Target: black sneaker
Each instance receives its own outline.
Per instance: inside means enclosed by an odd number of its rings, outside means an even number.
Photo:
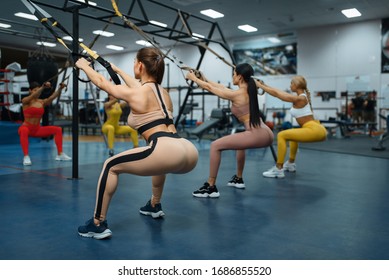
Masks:
[[[198,197],[205,197],[216,198],[220,196],[220,193],[219,193],[217,188],[216,185],[212,186],[210,186],[208,182],[205,182],[203,186],[199,189],[193,192],[193,196]]]
[[[158,218],[163,216],[166,214],[162,211],[161,204],[161,203],[156,204],[155,207],[152,207],[151,202],[151,200],[149,200],[146,205],[140,208],[140,213],[144,215],[148,215],[155,219],[156,218]]]
[[[94,225],[94,219],[92,218],[85,223],[85,225],[79,227],[78,230],[79,235],[85,237],[91,237],[97,239],[102,239],[110,237],[112,233],[110,229],[108,229],[108,225],[106,220],[102,222],[101,222],[99,226]]]
[[[235,174],[227,184],[228,186],[232,186],[236,188],[245,188],[245,185],[243,179],[238,177]]]

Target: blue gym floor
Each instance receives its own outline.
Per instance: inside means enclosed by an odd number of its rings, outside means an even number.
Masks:
[[[205,182],[208,174],[209,140],[203,140],[199,143],[195,141],[200,153],[198,165],[192,172],[182,175],[168,175],[162,203],[166,216],[160,220],[139,214],[139,208],[145,204],[151,195],[150,178],[130,175],[121,175],[118,189],[111,204],[108,215],[108,222],[114,236],[107,240],[95,240],[78,236],[77,227],[92,217],[95,200],[96,183],[104,160],[108,153],[104,142],[79,142],[79,178],[72,178],[72,162],[58,162],[54,160],[56,149],[53,141],[38,141],[31,143],[30,154],[33,165],[29,167],[22,166],[22,154],[19,143],[0,145],[0,208],[2,225],[0,244],[0,260],[156,260],[215,260],[362,260],[389,259],[389,159],[327,152],[301,148],[298,155],[297,174],[286,173],[286,179],[271,179],[262,177],[262,173],[274,164],[270,149],[248,150],[244,179],[247,187],[243,190],[225,186],[235,171],[235,154],[231,151],[224,151],[217,184],[221,195],[218,199],[194,198],[191,193]],[[131,143],[120,142],[116,144],[116,151],[131,147]],[[72,151],[71,142],[65,141],[63,150],[70,155]]]

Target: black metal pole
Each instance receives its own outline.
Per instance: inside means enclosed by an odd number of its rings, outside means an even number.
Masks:
[[[78,123],[79,115],[78,107],[79,101],[79,93],[78,74],[79,70],[75,68],[73,70],[73,109],[72,116],[73,114],[72,125],[72,179],[78,179],[79,177],[78,173],[79,155],[78,151],[79,137],[79,127]],[[73,11],[73,38],[75,38],[72,44],[73,53],[78,53],[78,42],[76,41],[79,37],[79,9],[75,8]]]

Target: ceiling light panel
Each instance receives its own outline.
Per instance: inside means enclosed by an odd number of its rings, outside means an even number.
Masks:
[[[348,18],[358,17],[362,15],[361,14],[356,8],[351,8],[353,9],[347,9],[340,11]]]
[[[242,25],[238,26],[239,29],[244,31],[247,32],[254,32],[258,30],[258,29],[250,25],[246,24],[244,25]]]
[[[199,12],[204,15],[205,15],[214,19],[224,17],[224,14],[223,14],[212,9],[206,9],[208,10],[203,10]]]

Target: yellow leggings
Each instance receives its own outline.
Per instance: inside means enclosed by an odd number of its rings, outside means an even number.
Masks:
[[[289,157],[291,160],[295,160],[298,148],[298,142],[314,142],[325,141],[327,134],[327,129],[316,120],[306,122],[301,128],[295,128],[284,130],[278,133],[277,138],[277,150],[278,148],[277,163],[279,164],[283,164],[285,160],[287,149],[287,141],[289,141],[290,152]]]
[[[134,147],[138,147],[139,145],[138,139],[138,135],[137,131],[132,128],[128,126],[118,126],[120,125],[115,126],[105,123],[102,127],[102,132],[107,135],[108,148],[113,150],[115,137],[117,135],[123,135],[130,134]]]

